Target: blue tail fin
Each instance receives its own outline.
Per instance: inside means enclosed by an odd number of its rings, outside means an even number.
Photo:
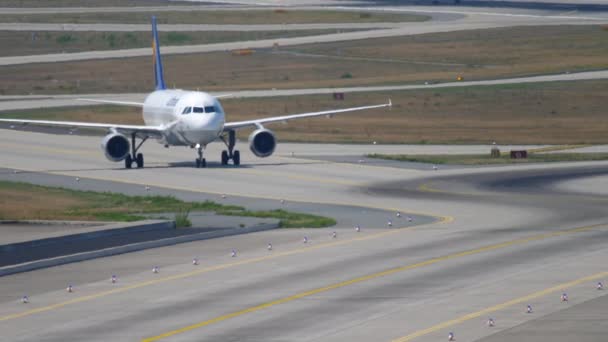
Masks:
[[[156,17],[152,15],[151,21],[152,19],[152,27],[153,39],[152,44],[154,59],[154,66],[155,82],[156,90],[166,89],[163,74],[163,69],[158,40],[158,35],[156,21]]]

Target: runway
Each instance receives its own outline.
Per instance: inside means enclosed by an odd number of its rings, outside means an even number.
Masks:
[[[380,217],[358,233],[349,226],[315,230],[280,230],[192,243],[73,264],[1,278],[0,327],[7,338],[16,341],[138,340],[157,341],[437,341],[453,331],[458,340],[474,341],[491,335],[512,336],[509,329],[526,322],[549,320],[572,307],[602,296],[603,292],[595,290],[595,282],[608,279],[603,261],[607,255],[608,223],[604,214],[605,198],[591,194],[573,194],[557,189],[561,181],[580,181],[608,173],[608,163],[560,164],[430,171],[314,160],[314,155],[355,155],[356,150],[345,146],[293,144],[279,145],[277,156],[259,160],[244,152],[242,168],[225,168],[213,163],[205,170],[190,168],[191,150],[166,150],[150,142],[143,148],[151,168],[127,171],[102,159],[97,137],[60,136],[2,130],[0,141],[6,167],[49,174],[40,178],[78,176],[93,183],[151,184],[157,188],[178,193],[187,190],[201,198],[217,198],[223,192],[253,206],[261,197],[271,201],[281,197],[298,209],[298,201],[373,208],[435,215],[439,222],[412,226],[394,219],[394,228],[388,228]],[[592,306],[585,313],[593,318],[602,314],[601,306]],[[27,306],[17,301],[26,291],[32,301]],[[421,190],[420,185],[431,181],[436,191]],[[75,293],[64,292],[68,281],[75,284]],[[570,301],[563,304],[558,297],[567,290]],[[119,283],[111,285],[109,275],[118,273]],[[389,152],[398,146],[369,146]],[[486,327],[488,317],[494,317],[497,326]],[[160,274],[151,273],[152,264],[161,266]],[[189,260],[197,256],[202,265],[192,266]],[[524,313],[527,304],[533,305],[534,314]],[[210,160],[217,151],[219,144],[208,151]],[[304,234],[310,237],[310,244],[301,244]],[[329,234],[335,229],[339,236],[334,241]],[[273,252],[265,249],[267,242],[273,242]],[[229,257],[232,249],[239,250],[236,258]],[[524,185],[505,189],[505,183]],[[307,159],[297,158],[308,149]],[[557,175],[547,183],[546,174]],[[573,332],[582,325],[572,322]]]

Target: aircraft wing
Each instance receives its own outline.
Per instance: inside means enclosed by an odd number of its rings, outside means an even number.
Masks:
[[[25,126],[26,125],[53,127],[80,128],[106,130],[112,130],[124,134],[139,133],[150,136],[155,136],[160,137],[167,127],[161,126],[130,125],[109,124],[103,123],[72,122],[68,121],[58,121],[36,120],[12,119],[0,119],[0,123],[13,123],[17,128],[17,125]]]
[[[284,122],[290,120],[304,118],[308,118],[320,116],[330,116],[336,114],[372,109],[393,106],[391,101],[389,98],[389,102],[384,104],[338,109],[329,110],[317,112],[304,113],[273,117],[264,118],[244,121],[232,122],[227,122],[224,126],[224,130],[234,130],[251,126],[260,126],[267,123],[280,122]]]
[[[79,98],[78,101],[82,101],[98,103],[129,106],[138,107],[143,107],[144,103],[125,101],[106,100],[98,99],[93,99]]]
[[[96,99],[78,98],[77,101],[91,102],[94,103],[107,104],[118,105],[136,107],[143,107],[144,103],[139,102],[127,101],[112,100]],[[217,98],[226,98],[231,97],[234,95],[232,94],[221,94],[214,96]]]

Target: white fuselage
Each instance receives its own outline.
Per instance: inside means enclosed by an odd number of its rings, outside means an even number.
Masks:
[[[158,90],[149,94],[144,101],[143,110],[143,119],[146,125],[167,127],[160,142],[167,145],[190,146],[200,145],[205,146],[218,138],[223,131],[225,120],[224,110],[218,100],[211,95],[203,92],[176,90]]]

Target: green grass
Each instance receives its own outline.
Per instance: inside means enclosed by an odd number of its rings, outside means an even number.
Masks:
[[[508,164],[536,163],[555,162],[595,161],[604,160],[608,160],[608,153],[528,153],[528,159],[511,159],[509,154],[504,154],[499,158],[492,158],[489,153],[482,155],[398,155],[370,154],[366,156],[371,158],[409,162],[416,162],[434,164],[467,165],[485,165]]]
[[[178,32],[169,32],[166,37],[167,42],[168,44],[166,45],[171,45],[184,44],[190,42],[192,39],[189,35],[184,33]]]
[[[183,227],[190,227],[192,226],[192,222],[190,221],[188,217],[190,212],[189,210],[182,210],[175,213],[175,215],[174,222],[175,220],[176,227],[180,228]]]
[[[188,217],[189,213],[194,211],[203,212],[213,212],[222,215],[249,217],[274,218],[280,220],[280,227],[291,228],[315,228],[335,225],[335,220],[324,217],[281,210],[261,211],[251,211],[240,206],[220,204],[212,201],[194,202],[186,202],[171,196],[132,196],[116,193],[74,190],[63,188],[42,186],[16,182],[0,181],[0,197],[7,200],[0,202],[0,217],[7,219],[53,219],[86,220],[129,222],[146,219],[146,214],[159,213],[174,213],[174,217],[177,227],[188,227],[192,225]]]
[[[65,34],[61,35],[56,38],[56,42],[61,45],[63,45],[77,41],[77,38],[73,36],[70,34]]]
[[[280,219],[280,228],[299,228],[303,227],[312,228],[319,228],[332,226],[336,224],[335,220],[331,218],[308,214],[291,212],[280,209],[268,211],[239,211],[221,210],[216,213],[223,215],[255,217],[262,218],[271,218]]]

